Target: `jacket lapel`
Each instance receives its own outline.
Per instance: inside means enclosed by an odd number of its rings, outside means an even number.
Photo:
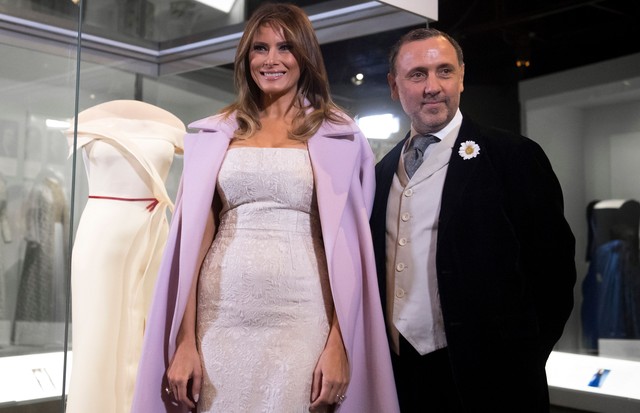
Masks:
[[[464,119],[452,150],[442,195],[439,230],[442,233],[450,219],[458,208],[464,207],[461,203],[461,196],[467,188],[468,183],[471,177],[473,177],[479,163],[483,161],[487,154],[482,152],[484,142],[473,125],[469,120]],[[475,142],[480,146],[481,150],[476,158],[465,160],[458,154],[458,150],[461,144],[467,140],[471,140]]]
[[[354,140],[354,135],[356,131],[343,125],[323,126],[316,135],[308,141],[309,152],[314,174],[318,204],[327,261],[331,264],[333,257],[333,252],[341,220],[354,174],[354,170],[356,166],[359,146]]]
[[[428,156],[428,161],[424,162],[423,166],[418,169],[412,179],[411,184],[412,186],[423,180],[428,178],[439,170],[448,165],[451,157],[451,148],[442,144],[440,145],[435,145],[434,149]]]
[[[186,135],[185,142],[183,201],[183,231],[188,232],[192,235],[197,235],[191,232],[192,229],[202,229],[202,223],[211,206],[218,173],[230,141],[228,137],[215,132],[203,132]]]
[[[235,120],[230,118],[226,119],[217,116],[193,123],[188,127],[200,129],[202,132],[187,134],[185,138],[184,173],[183,202],[183,231],[187,231],[192,236],[197,235],[194,240],[201,241],[203,232],[202,224],[211,206],[219,169],[225,156],[228,146],[233,135]]]

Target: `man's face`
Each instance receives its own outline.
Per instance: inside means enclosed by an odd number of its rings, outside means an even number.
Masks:
[[[395,100],[399,99],[405,113],[411,118],[412,124],[416,131],[423,134],[437,132],[446,126],[454,116],[459,106],[460,96],[463,89],[464,66],[459,64],[454,47],[444,37],[439,36],[406,43],[400,48],[395,64],[396,74],[388,74],[388,81],[391,91],[391,97]]]

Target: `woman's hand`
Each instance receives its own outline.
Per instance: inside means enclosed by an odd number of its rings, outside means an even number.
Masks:
[[[349,382],[350,376],[350,372],[348,359],[340,331],[337,321],[336,315],[332,324],[327,343],[317,362],[313,375],[312,386],[310,411],[313,411],[323,406],[341,403],[344,398]]]
[[[168,385],[166,391],[177,401],[186,405],[189,409],[193,409],[198,401],[202,383],[203,370],[196,342],[197,289],[200,271],[193,276],[186,306],[176,338],[176,351],[170,363],[166,373]],[[209,211],[205,226],[205,233],[199,251],[198,260],[199,264],[197,268],[201,267],[203,261],[212,243],[215,229],[213,211]],[[191,393],[188,387],[191,379]]]
[[[195,343],[183,343],[178,346],[167,370],[167,377],[169,393],[173,398],[189,407],[190,409],[195,408],[195,404],[198,400],[202,382],[202,368],[199,354],[196,347]],[[194,398],[189,398],[188,384],[191,379],[191,393]]]

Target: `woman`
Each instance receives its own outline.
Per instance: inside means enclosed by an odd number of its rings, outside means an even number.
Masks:
[[[197,407],[199,412],[286,412],[327,411],[339,405],[342,412],[396,412],[398,408],[378,294],[368,220],[374,189],[373,154],[357,126],[331,102],[321,51],[308,18],[300,8],[291,5],[265,4],[257,9],[247,24],[235,58],[235,81],[240,97],[220,114],[189,125],[201,133],[186,135],[184,170],[170,236],[158,282],[136,386],[133,412],[152,412],[165,411],[183,411]]]

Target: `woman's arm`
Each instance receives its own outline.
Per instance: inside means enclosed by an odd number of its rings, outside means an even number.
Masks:
[[[310,407],[311,411],[323,405],[331,405],[341,401],[341,397],[345,394],[349,383],[350,375],[349,363],[342,337],[337,315],[334,310],[329,333],[325,347],[320,356],[313,374],[311,399],[312,403]]]
[[[197,289],[201,265],[212,243],[215,229],[213,211],[210,210],[205,226],[205,230],[198,256],[197,274],[194,274],[185,311],[176,339],[176,351],[167,370],[167,377],[170,390],[176,400],[183,403],[190,408],[194,408],[198,400],[202,381],[202,368],[196,340],[196,321]],[[190,379],[192,383],[192,398],[189,397],[188,384]]]

